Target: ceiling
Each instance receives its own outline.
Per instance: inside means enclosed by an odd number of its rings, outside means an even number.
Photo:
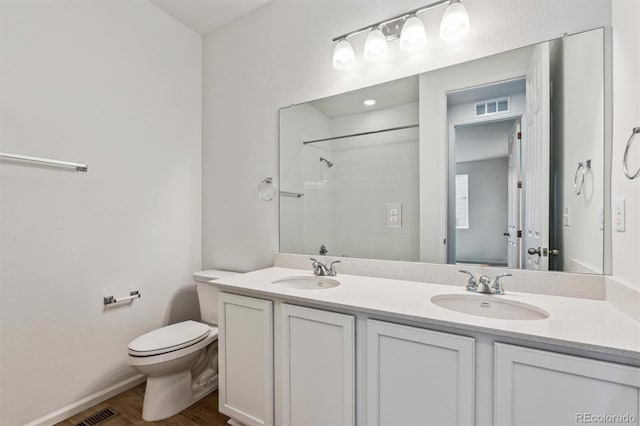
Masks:
[[[221,26],[242,16],[271,0],[150,0],[150,2],[190,28],[202,35],[212,31]]]
[[[309,102],[314,107],[326,115],[331,118],[383,109],[418,101],[419,92],[418,87],[418,75],[409,77],[345,93],[338,95]],[[376,99],[376,105],[367,107],[363,105],[364,99]]]
[[[485,160],[487,159],[507,157],[509,154],[509,137],[515,124],[515,118],[501,121],[480,123],[462,127],[456,127],[455,132],[455,155],[456,163]]]

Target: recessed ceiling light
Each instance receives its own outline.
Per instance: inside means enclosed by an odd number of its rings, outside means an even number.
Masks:
[[[366,106],[372,106],[376,104],[376,99],[367,99],[363,101],[363,104]]]

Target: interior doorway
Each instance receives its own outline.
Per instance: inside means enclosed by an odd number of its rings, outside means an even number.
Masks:
[[[447,241],[447,261],[452,264],[477,265],[518,268],[522,267],[521,226],[522,209],[521,182],[522,123],[526,100],[525,78],[521,78],[455,92],[447,96],[449,153],[449,205]]]

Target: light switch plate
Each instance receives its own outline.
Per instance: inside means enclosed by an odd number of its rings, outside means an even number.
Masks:
[[[614,202],[614,212],[613,212],[615,228],[617,232],[625,232],[625,218],[626,214],[625,209],[625,199],[619,199]]]
[[[604,209],[602,205],[600,205],[599,208],[599,228],[600,230],[604,230]]]
[[[562,216],[563,222],[563,226],[568,227],[570,227],[570,209],[569,207],[565,207],[563,213],[563,218]]]
[[[386,223],[387,221],[386,228],[402,228],[402,204],[398,202],[393,203],[386,203]]]

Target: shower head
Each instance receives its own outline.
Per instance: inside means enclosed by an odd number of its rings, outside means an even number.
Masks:
[[[320,161],[322,161],[326,162],[326,163],[329,169],[330,168],[333,166],[333,162],[330,161],[325,158],[321,157],[320,156]]]

